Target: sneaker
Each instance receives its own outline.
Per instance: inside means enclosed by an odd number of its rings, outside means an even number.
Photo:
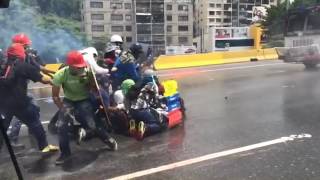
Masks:
[[[145,127],[145,123],[142,121],[140,121],[138,125],[138,130],[136,138],[139,140],[142,140],[144,138],[144,134],[146,129]]]
[[[118,146],[116,140],[113,138],[110,138],[104,142],[109,146],[112,151],[116,151],[118,148]]]
[[[55,164],[58,165],[62,165],[63,164],[71,158],[71,155],[61,155],[56,159]]]
[[[135,120],[130,120],[129,123],[129,135],[132,137],[134,137],[136,132],[136,129]]]
[[[42,149],[41,151],[42,153],[55,152],[59,150],[59,147],[52,145],[48,145],[48,146]]]
[[[86,133],[85,129],[81,128],[78,130],[78,137],[77,144],[79,145],[82,140],[86,137]]]

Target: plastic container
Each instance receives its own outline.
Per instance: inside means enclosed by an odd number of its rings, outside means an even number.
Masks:
[[[165,90],[164,96],[167,97],[172,96],[178,92],[178,85],[177,81],[173,80],[168,80],[164,81],[161,83],[163,86]]]
[[[169,123],[169,128],[172,128],[182,123],[183,121],[183,117],[182,113],[180,109],[176,109],[168,113]]]

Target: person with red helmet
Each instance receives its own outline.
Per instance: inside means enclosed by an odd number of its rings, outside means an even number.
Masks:
[[[21,33],[17,34],[12,37],[12,43],[18,43],[23,45],[25,49],[26,55],[26,62],[31,64],[37,67],[45,74],[51,77],[52,77],[52,75],[50,75],[55,73],[55,72],[50,70],[45,67],[45,63],[43,62],[39,56],[37,51],[36,50],[31,48],[32,42],[29,37],[25,34],[24,33]]]
[[[30,64],[34,66],[40,73],[40,71],[45,74],[51,77],[55,72],[52,71],[46,68],[45,69],[45,64],[37,54],[37,51],[31,48],[32,42],[29,37],[25,34],[24,33],[20,33],[15,35],[12,37],[12,43],[21,44],[25,50],[24,55],[25,62]],[[14,147],[18,148],[22,148],[25,146],[22,144],[18,143],[18,139],[20,131],[22,124],[18,119],[14,119],[11,123],[10,127],[12,127],[8,133],[8,136],[11,141],[11,145]]]
[[[88,71],[87,65],[81,53],[77,51],[72,51],[67,54],[66,59],[66,64],[67,66],[61,69],[54,75],[53,82],[52,95],[54,102],[59,109],[59,118],[57,123],[58,127],[58,132],[59,144],[61,151],[60,157],[56,161],[56,165],[60,165],[67,161],[71,156],[71,151],[69,145],[68,128],[68,124],[71,119],[75,119],[80,123],[82,128],[79,129],[80,140],[83,134],[92,135],[93,130],[112,150],[117,150],[117,144],[115,140],[108,135],[107,131],[103,122],[98,119],[94,117],[94,111],[91,103],[89,98],[90,92],[90,84],[91,72]],[[64,92],[64,98],[62,102],[59,95],[61,86]]]
[[[7,130],[14,115],[16,117],[28,126],[29,129],[35,137],[38,143],[39,150],[45,153],[52,151],[57,151],[58,147],[48,144],[45,132],[43,127],[39,118],[40,116],[39,107],[38,107],[32,103],[32,98],[27,95],[27,91],[28,81],[41,82],[45,84],[50,84],[52,83],[51,79],[45,77],[33,66],[25,62],[25,52],[24,48],[21,44],[15,43],[10,46],[7,51],[7,60],[4,68],[0,72],[1,76],[0,81],[0,97],[1,101],[0,106],[0,124],[1,122],[6,131]],[[0,145],[2,146],[3,142],[3,138],[0,138]]]

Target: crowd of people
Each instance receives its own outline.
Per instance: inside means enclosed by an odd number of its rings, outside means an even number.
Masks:
[[[152,68],[146,65],[142,59],[143,49],[139,43],[132,44],[128,50],[123,50],[123,42],[121,36],[117,35],[112,36],[110,41],[106,46],[104,54],[98,54],[97,50],[93,47],[68,52],[64,63],[57,72],[47,69],[36,51],[31,48],[32,42],[26,34],[20,33],[12,37],[12,43],[7,50],[0,53],[0,100],[0,121],[6,131],[12,125],[8,135],[13,146],[23,146],[17,142],[22,122],[28,127],[30,135],[34,136],[37,141],[39,150],[43,153],[56,152],[60,150],[60,155],[56,161],[56,165],[61,165],[71,157],[71,150],[69,145],[70,135],[76,136],[77,144],[98,136],[110,149],[115,151],[118,147],[117,142],[109,133],[113,132],[123,134],[141,140],[146,136],[161,132],[168,128],[168,122],[166,102],[163,96],[164,90]],[[58,134],[59,146],[49,144],[46,137],[46,133],[40,119],[40,109],[28,93],[28,85],[30,81],[52,85],[52,99],[58,109],[49,123],[49,127]],[[3,143],[3,138],[0,138],[0,148]],[[60,93],[63,89],[63,99]],[[14,116],[17,121],[12,121]]]

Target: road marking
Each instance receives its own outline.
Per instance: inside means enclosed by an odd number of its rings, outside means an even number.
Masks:
[[[287,137],[283,137],[276,139],[251,145],[224,151],[206,155],[186,160],[173,163],[145,170],[139,171],[125,175],[120,176],[109,179],[111,180],[124,180],[136,178],[156,173],[176,168],[190,165],[222,157],[235,154],[260,148],[277,144],[284,143],[288,141],[292,141],[296,139],[309,138],[313,137],[309,134],[301,134],[297,135],[291,135]]]
[[[215,69],[208,69],[196,71],[200,73],[211,72],[216,72],[220,71],[233,70],[246,69],[259,67],[272,66],[283,65],[287,63],[272,63],[270,64],[253,65],[247,66],[230,67],[225,68]],[[160,77],[164,77],[176,75],[184,71],[180,71],[180,70],[173,73],[169,73],[161,74],[157,75]]]

